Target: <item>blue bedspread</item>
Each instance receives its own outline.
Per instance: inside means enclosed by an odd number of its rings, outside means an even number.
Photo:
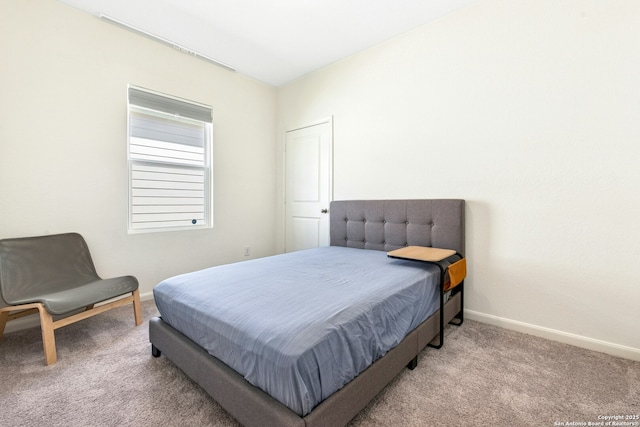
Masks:
[[[319,403],[339,389],[400,342],[406,335],[438,309],[439,303],[437,288],[439,272],[433,265],[387,258],[386,252],[338,247],[323,247],[210,268],[170,278],[157,285],[154,290],[155,301],[163,320],[201,346],[208,352],[241,374],[252,384],[262,389],[301,416],[306,415]]]

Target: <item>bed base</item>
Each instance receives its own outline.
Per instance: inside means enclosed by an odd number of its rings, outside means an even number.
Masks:
[[[308,415],[301,417],[260,389],[247,382],[242,376],[208,353],[188,338],[163,321],[160,317],[152,318],[149,323],[149,338],[152,345],[152,355],[158,357],[163,354],[199,385],[226,410],[244,426],[268,427],[305,426],[309,427],[330,426],[344,426],[374,398],[404,367],[416,368],[418,353],[440,334],[440,310],[422,323],[394,348],[342,388],[321,403]],[[444,306],[443,317],[445,323],[451,322],[455,318],[462,321],[462,291],[451,296]]]

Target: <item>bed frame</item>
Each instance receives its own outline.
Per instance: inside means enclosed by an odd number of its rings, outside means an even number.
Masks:
[[[250,384],[240,375],[158,317],[149,321],[149,335],[154,357],[164,354],[244,426],[271,426],[275,427],[294,426],[344,426],[359,412],[406,366],[416,367],[418,353],[440,334],[440,317],[437,311],[410,333],[403,341],[346,385],[318,405],[306,417],[301,417],[260,389]],[[435,199],[431,200],[397,200],[335,201],[330,204],[331,245],[365,249],[389,251],[405,246],[429,246],[453,249],[463,256],[465,249],[465,231],[464,200],[455,199]],[[454,290],[444,307],[444,324],[456,318],[462,323],[463,297],[463,283]]]

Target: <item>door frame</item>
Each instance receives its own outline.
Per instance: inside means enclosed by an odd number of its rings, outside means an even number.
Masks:
[[[334,128],[333,115],[299,126],[293,127],[285,130],[282,135],[282,178],[283,176],[282,185],[282,252],[285,252],[286,248],[286,231],[287,211],[286,207],[287,195],[286,189],[287,175],[287,164],[286,141],[287,133],[307,128],[326,123],[328,123],[330,128],[329,135],[329,169],[328,173],[329,179],[329,202],[334,200],[333,176],[334,166],[333,150],[334,136]]]

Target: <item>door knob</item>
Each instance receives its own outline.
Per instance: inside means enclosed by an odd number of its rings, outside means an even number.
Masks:
[[[321,209],[321,213],[325,214],[328,213],[328,209],[324,208],[326,209]]]

